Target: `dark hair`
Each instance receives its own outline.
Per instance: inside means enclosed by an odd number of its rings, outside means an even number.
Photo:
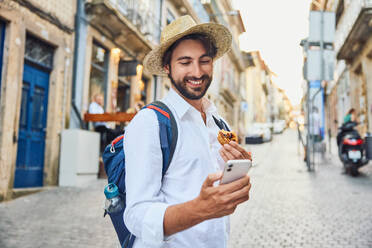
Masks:
[[[352,108],[348,111],[348,114],[352,114],[354,112],[355,114],[355,110],[356,109]]]
[[[207,55],[213,58],[216,56],[217,50],[216,46],[215,45],[211,38],[205,34],[201,33],[194,33],[182,37],[173,43],[165,52],[162,59],[162,66],[170,65],[172,54],[174,50],[182,41],[187,40],[197,40],[201,42],[207,53]]]

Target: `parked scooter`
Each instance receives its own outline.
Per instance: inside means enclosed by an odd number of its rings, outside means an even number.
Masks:
[[[365,157],[365,150],[364,141],[359,134],[357,130],[353,129],[359,124],[355,122],[346,122],[339,128],[339,132],[337,136],[338,151],[339,157],[343,164],[346,173],[356,177],[359,174],[358,169],[363,166],[367,164],[369,160]]]

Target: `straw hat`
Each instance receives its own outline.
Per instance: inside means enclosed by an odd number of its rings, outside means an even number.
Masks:
[[[227,52],[231,48],[232,37],[230,32],[225,26],[215,23],[210,23],[196,24],[194,20],[188,14],[177,19],[165,27],[162,32],[161,35],[160,45],[156,47],[145,56],[144,61],[144,67],[147,72],[157,75],[166,76],[167,74],[162,65],[163,56],[166,50],[176,41],[184,36],[195,33],[202,33],[208,36],[217,48],[217,52],[214,59],[217,59]]]

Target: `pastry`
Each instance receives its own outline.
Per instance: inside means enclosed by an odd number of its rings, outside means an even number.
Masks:
[[[231,141],[239,142],[237,136],[235,132],[224,131],[223,129],[219,131],[217,139],[221,145],[227,144]]]

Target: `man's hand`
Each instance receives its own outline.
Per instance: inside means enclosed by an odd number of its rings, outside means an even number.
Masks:
[[[202,219],[207,219],[216,218],[232,214],[235,210],[238,204],[245,202],[249,199],[249,192],[251,187],[249,175],[230,183],[217,186],[213,186],[214,182],[221,179],[223,173],[216,173],[214,174],[210,174],[204,182],[201,191],[199,195],[195,200],[195,205],[197,212],[201,215]]]
[[[224,145],[219,151],[221,156],[226,163],[228,160],[243,159],[247,159],[252,160],[251,153],[246,151],[244,148],[234,141],[230,141],[229,143]]]
[[[222,178],[222,173],[216,173],[214,174],[210,174],[204,182],[202,186],[201,191],[198,197],[188,202],[170,206],[165,211],[163,227],[165,236],[168,236],[196,225],[206,220],[225,216],[233,213],[236,209],[237,205],[248,200],[250,188],[251,188],[250,179],[248,175],[240,179],[230,183],[217,186],[213,186],[214,183]]]

